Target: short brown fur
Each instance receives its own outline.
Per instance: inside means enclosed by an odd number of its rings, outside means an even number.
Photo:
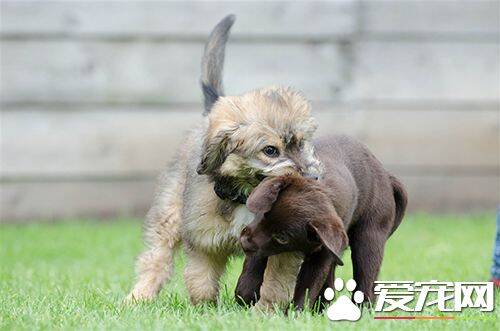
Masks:
[[[299,309],[305,307],[307,292],[312,303],[318,300],[325,287],[332,287],[333,275],[336,265],[343,265],[340,258],[349,241],[352,253],[354,277],[358,287],[365,295],[367,301],[373,300],[373,283],[376,279],[381,265],[385,242],[398,226],[403,218],[407,203],[407,196],[403,186],[397,178],[388,173],[366,147],[350,138],[343,136],[337,136],[322,139],[316,143],[318,155],[325,165],[325,176],[319,181],[291,176],[284,176],[266,179],[254,190],[248,199],[247,206],[255,215],[254,221],[242,230],[240,241],[246,254],[243,271],[238,283],[236,294],[239,299],[248,304],[259,297],[259,287],[268,257],[285,252],[300,251],[305,257],[298,275],[293,300],[294,305]]]

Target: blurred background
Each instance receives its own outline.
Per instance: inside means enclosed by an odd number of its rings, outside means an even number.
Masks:
[[[341,133],[352,135],[366,143],[385,165],[402,179],[409,192],[411,212],[462,213],[486,212],[494,210],[499,202],[499,100],[500,86],[499,1],[369,1],[348,0],[321,2],[267,2],[53,1],[1,1],[1,129],[0,220],[19,221],[85,217],[143,216],[153,197],[155,178],[183,144],[183,134],[201,118],[202,109],[199,85],[200,61],[204,43],[212,27],[225,15],[232,13],[238,15],[226,52],[225,83],[227,94],[239,94],[251,89],[272,84],[291,85],[303,91],[312,102],[319,125],[318,135]]]

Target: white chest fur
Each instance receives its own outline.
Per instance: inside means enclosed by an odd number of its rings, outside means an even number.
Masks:
[[[238,241],[242,229],[254,219],[254,215],[247,209],[244,204],[235,208],[232,213],[227,219],[216,213],[207,213],[196,218],[190,218],[185,221],[183,229],[183,235],[188,241],[199,249],[209,252],[218,252],[225,251],[229,253],[238,250],[239,246]]]
[[[245,226],[252,222],[254,218],[254,214],[249,211],[245,205],[239,205],[233,212],[233,218],[230,224],[231,235],[235,237],[235,238],[239,238],[241,232]]]

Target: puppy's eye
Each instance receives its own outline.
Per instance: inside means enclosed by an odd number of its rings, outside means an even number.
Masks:
[[[272,236],[273,240],[277,242],[278,244],[283,245],[287,244],[288,243],[288,239],[286,235],[282,233],[278,234],[275,234]]]
[[[276,147],[272,146],[267,146],[262,150],[265,155],[269,157],[278,157],[279,155],[279,151]]]

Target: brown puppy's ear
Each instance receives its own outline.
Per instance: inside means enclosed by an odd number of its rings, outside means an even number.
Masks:
[[[280,176],[278,177],[266,178],[253,190],[247,200],[246,205],[249,211],[253,213],[265,213],[271,210],[272,206],[276,200],[281,190],[285,188],[289,184],[289,180],[288,176]]]
[[[312,241],[318,241],[328,248],[334,256],[336,260],[336,263],[342,266],[344,264],[340,258],[341,252],[348,246],[348,238],[341,220],[337,215],[332,218],[334,219],[313,221],[307,223],[308,239]]]
[[[210,174],[222,165],[226,159],[230,152],[230,136],[233,131],[231,130],[225,130],[219,132],[212,138],[207,137],[203,145],[202,156],[200,163],[197,168],[197,173],[201,175],[204,174]]]

